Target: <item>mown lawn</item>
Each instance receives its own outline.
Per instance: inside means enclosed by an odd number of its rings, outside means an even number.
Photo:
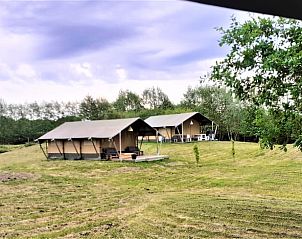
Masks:
[[[8,152],[15,149],[23,147],[25,145],[0,145],[0,153],[3,153]]]
[[[38,146],[20,148],[0,155],[0,238],[176,238],[302,238],[302,153],[290,146],[286,153],[278,149],[272,150],[260,150],[258,144],[248,143],[236,143],[236,158],[231,156],[231,144],[227,142],[198,142],[201,155],[200,163],[197,167],[193,153],[193,144],[162,144],[161,153],[170,155],[170,159],[159,162],[142,163],[89,161],[70,161],[64,160],[46,161]],[[147,143],[142,146],[145,152],[155,153],[155,144]]]

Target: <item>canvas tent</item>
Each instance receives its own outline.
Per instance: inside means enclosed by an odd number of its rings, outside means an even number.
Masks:
[[[138,136],[156,136],[158,132],[140,118],[129,118],[127,119],[99,120],[93,121],[88,121],[66,122],[37,139],[40,145],[46,141],[46,152],[44,151],[47,158],[81,159],[86,159],[91,158],[100,160],[105,149],[115,149],[118,155],[123,152],[124,152],[127,147],[134,146],[139,147]]]
[[[165,141],[173,141],[171,142],[179,141],[183,142],[187,141],[207,139],[209,140],[214,139],[216,133],[217,125],[214,131],[214,122],[209,119],[198,112],[191,112],[187,113],[165,115],[151,116],[145,120],[149,125],[158,130],[159,133],[164,137]],[[206,125],[210,125],[211,130],[213,131],[210,138],[207,132],[203,132]]]

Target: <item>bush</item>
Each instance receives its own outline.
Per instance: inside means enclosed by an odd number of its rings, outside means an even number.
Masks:
[[[197,145],[195,144],[193,148],[194,153],[195,157],[196,163],[199,164],[200,156],[199,149]]]

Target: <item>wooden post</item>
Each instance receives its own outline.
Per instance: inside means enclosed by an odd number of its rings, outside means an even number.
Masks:
[[[65,151],[64,140],[62,140],[62,145],[63,155],[63,159],[66,159],[65,155]]]
[[[156,135],[157,149],[157,155],[159,155],[159,151],[158,142],[158,131],[156,129]]]
[[[82,143],[85,141],[81,140],[80,140],[80,159],[82,159]]]
[[[171,141],[172,135],[169,135],[169,133],[167,127],[165,127],[167,135],[170,140],[171,143]]]
[[[72,141],[71,137],[69,141],[71,141],[73,145],[78,156],[80,156],[80,154],[79,154],[77,149],[75,145],[73,139]]]
[[[119,156],[120,160],[122,160],[120,156],[121,156],[122,148],[122,131],[120,131],[119,136]]]
[[[176,128],[179,135],[180,135],[180,132],[178,127],[174,127]],[[181,138],[182,140],[182,137]]]
[[[143,135],[140,143],[139,151],[141,151],[142,144],[143,142],[144,137]]]
[[[58,146],[58,145],[55,139],[52,141],[54,141],[61,156],[62,155],[63,157],[63,155],[59,147]]]
[[[184,143],[184,140],[183,135],[184,131],[183,122],[182,123],[182,143]]]
[[[97,150],[92,138],[88,138],[88,141],[89,139],[92,143],[95,150],[96,154],[100,154],[99,153]]]
[[[41,149],[43,153],[46,158],[47,160],[48,158],[48,157],[43,148],[41,144],[42,143],[39,143],[40,149]]]
[[[216,136],[218,125],[216,125],[214,135],[214,139]]]
[[[113,145],[115,149],[118,154],[118,155],[120,159],[120,155],[117,148],[115,141],[113,139],[112,143],[113,141]]]
[[[139,141],[139,136],[137,134],[136,139],[136,147],[138,147]]]

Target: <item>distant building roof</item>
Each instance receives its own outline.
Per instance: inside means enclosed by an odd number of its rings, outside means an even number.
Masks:
[[[151,126],[156,128],[157,127],[161,127],[174,126],[174,127],[178,126],[188,119],[193,117],[195,119],[205,124],[207,124],[213,122],[198,112],[189,112],[191,113],[172,114],[168,115],[164,115],[152,116],[146,119],[145,122],[149,124]]]
[[[38,141],[41,140],[41,141],[50,139],[66,139],[95,138],[111,138],[119,134],[123,130],[130,126],[132,127],[134,131],[139,133],[139,135],[156,135],[156,131],[149,125],[140,118],[128,118],[124,119],[100,120],[90,121],[86,121],[66,122],[54,129],[45,134],[37,139]]]

